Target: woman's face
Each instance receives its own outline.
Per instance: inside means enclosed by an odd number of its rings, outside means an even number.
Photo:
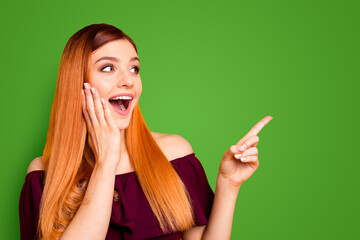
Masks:
[[[128,40],[122,39],[109,42],[96,50],[92,53],[90,61],[90,67],[89,82],[92,87],[96,88],[101,98],[108,102],[113,118],[120,129],[126,129],[129,124],[132,112],[140,97],[142,90],[142,85],[139,70],[140,65],[138,56],[132,44]],[[132,101],[128,99],[132,97]],[[118,99],[114,99],[116,96]]]

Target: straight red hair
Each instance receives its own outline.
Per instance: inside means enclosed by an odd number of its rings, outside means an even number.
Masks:
[[[84,82],[88,82],[88,70],[91,53],[108,42],[120,39],[126,39],[132,44],[137,52],[136,45],[130,37],[114,26],[106,24],[94,24],[85,27],[74,34],[67,43],[63,52],[60,63],[55,94],[51,110],[50,119],[46,142],[42,158],[45,174],[45,185],[41,201],[38,228],[39,239],[58,239],[64,231],[76,213],[83,199],[95,162],[95,157],[87,142],[88,134],[85,120],[82,114],[81,91]],[[125,131],[126,145],[129,155],[130,161],[134,168],[143,191],[164,233],[187,230],[194,225],[194,215],[191,203],[191,199],[185,186],[176,172],[154,139],[143,118],[138,103],[132,113],[129,125]],[[120,203],[119,195],[114,189],[114,199]]]

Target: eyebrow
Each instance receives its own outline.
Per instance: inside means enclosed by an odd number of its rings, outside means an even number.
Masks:
[[[117,58],[108,56],[103,56],[105,57],[102,57],[95,62],[95,64],[100,61],[105,60],[109,60],[117,62],[119,62],[121,61]],[[132,57],[130,60],[130,62],[138,60],[140,62],[139,58],[137,57]]]

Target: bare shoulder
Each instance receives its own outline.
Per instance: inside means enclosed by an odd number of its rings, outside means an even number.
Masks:
[[[32,160],[28,168],[27,173],[37,170],[43,170],[42,160],[41,158],[43,157],[40,157],[42,156],[38,157]]]
[[[193,150],[191,145],[186,139],[181,136],[176,134],[172,134],[158,133],[152,132],[153,136],[160,147],[168,159],[170,161],[177,158],[193,153]]]

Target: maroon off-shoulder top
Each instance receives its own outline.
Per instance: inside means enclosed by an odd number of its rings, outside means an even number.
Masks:
[[[165,235],[161,230],[158,222],[150,207],[137,178],[136,171],[115,175],[115,189],[119,192],[121,204],[117,202],[113,202],[111,217],[109,227],[106,238],[107,240],[124,239],[136,239],[179,240],[182,232],[178,232]],[[192,204],[195,215],[195,226],[206,225],[208,222],[214,198],[214,193],[209,184],[204,170],[202,165],[195,155],[195,152],[181,157],[170,161],[170,162],[187,188],[192,200]],[[21,192],[19,203],[20,230],[21,240],[32,240],[37,239],[36,230],[39,217],[39,206],[42,194],[44,183],[44,170],[36,170],[27,174]]]

